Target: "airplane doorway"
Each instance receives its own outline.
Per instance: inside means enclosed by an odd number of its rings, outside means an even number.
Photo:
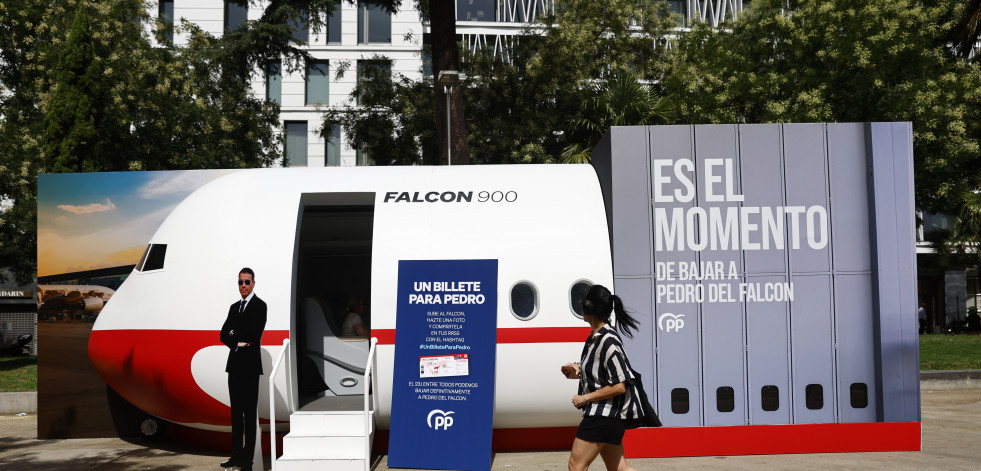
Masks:
[[[369,347],[368,336],[358,336],[371,326],[371,268],[374,203],[375,193],[319,193],[302,195],[299,210],[298,238],[295,253],[294,318],[291,323],[296,363],[296,404],[301,407],[324,397],[360,395],[364,392],[363,376]]]

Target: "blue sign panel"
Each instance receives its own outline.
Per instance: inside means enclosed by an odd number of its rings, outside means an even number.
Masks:
[[[461,470],[490,470],[495,370],[498,260],[454,260],[410,261],[399,261],[399,267],[393,396],[388,465],[392,467]]]

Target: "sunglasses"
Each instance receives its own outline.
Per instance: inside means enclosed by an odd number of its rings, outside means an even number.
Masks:
[[[251,285],[252,281],[252,280],[247,279],[245,280],[238,280],[238,285],[243,285],[243,283],[247,286]]]

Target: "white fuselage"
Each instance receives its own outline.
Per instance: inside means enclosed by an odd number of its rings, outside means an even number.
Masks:
[[[576,382],[565,379],[558,370],[562,364],[577,360],[589,327],[573,313],[569,291],[577,281],[612,286],[613,279],[608,228],[600,186],[590,165],[519,166],[401,167],[242,170],[214,180],[187,197],[163,223],[148,243],[167,245],[162,268],[133,272],[108,303],[94,327],[89,349],[93,364],[111,387],[144,411],[174,422],[214,430],[228,430],[228,394],[224,367],[227,351],[217,336],[231,303],[237,300],[237,270],[249,266],[256,272],[255,293],[268,303],[268,318],[263,339],[263,369],[268,374],[285,338],[296,338],[296,259],[304,194],[373,194],[373,228],[371,240],[371,334],[385,340],[395,338],[398,261],[404,260],[498,259],[498,333],[494,428],[538,428],[576,425],[580,416],[568,400],[576,392]],[[395,343],[383,340],[377,347],[376,389],[379,426],[386,429],[390,416]],[[522,280],[537,288],[537,315],[525,321],[512,314],[509,289]],[[264,375],[260,387],[260,417],[268,417],[267,380]],[[277,408],[277,420],[286,420],[288,412],[285,400]],[[286,388],[286,369],[277,376],[277,383]],[[182,299],[179,306],[170,301],[178,292]]]

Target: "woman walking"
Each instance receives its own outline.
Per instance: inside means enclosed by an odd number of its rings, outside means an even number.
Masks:
[[[583,348],[580,362],[566,364],[560,369],[567,378],[580,380],[578,392],[572,399],[573,406],[583,410],[583,418],[576,433],[568,465],[569,471],[585,471],[597,456],[601,456],[608,471],[631,471],[635,470],[625,460],[622,442],[628,420],[635,420],[643,415],[643,407],[640,402],[635,384],[636,377],[629,365],[617,330],[630,337],[638,322],[625,311],[620,298],[601,285],[592,285],[580,303],[583,320],[591,325],[592,331]],[[616,313],[616,330],[610,326],[610,315]]]

